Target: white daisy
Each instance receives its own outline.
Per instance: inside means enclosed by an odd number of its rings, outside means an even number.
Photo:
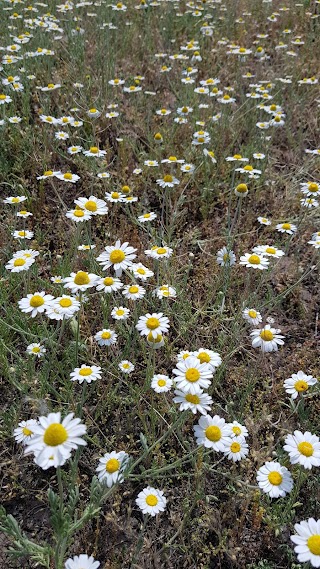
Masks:
[[[291,474],[286,467],[282,466],[276,462],[267,462],[257,471],[257,481],[260,488],[263,492],[268,494],[272,498],[284,497],[288,493],[290,493],[293,487],[293,480]]]
[[[173,384],[172,379],[165,375],[161,374],[158,374],[154,375],[151,381],[151,388],[157,393],[168,392],[171,390],[172,384]]]
[[[114,307],[111,312],[111,315],[113,319],[118,320],[127,320],[130,314],[130,310],[128,308],[121,306],[117,307]]]
[[[105,246],[105,252],[101,253],[97,258],[97,260],[104,270],[110,267],[113,267],[115,271],[117,277],[121,276],[123,270],[125,270],[131,267],[133,259],[137,256],[135,253],[136,249],[128,245],[128,241],[121,244],[120,240],[117,240],[114,246]]]
[[[39,343],[31,343],[31,344],[27,346],[26,351],[28,354],[38,358],[40,358],[46,353],[46,349]]]
[[[269,262],[262,254],[258,255],[255,253],[245,253],[245,255],[241,256],[240,259],[240,265],[242,265],[256,269],[263,270],[268,268]]]
[[[63,279],[64,284],[64,288],[70,288],[72,293],[83,292],[92,287],[96,285],[97,275],[83,271],[79,271],[76,273],[72,272],[69,277]]]
[[[88,211],[92,215],[104,215],[108,212],[108,208],[105,201],[101,199],[96,198],[96,197],[92,195],[88,198],[81,197],[74,200],[75,204],[82,209]]]
[[[279,232],[284,233],[290,234],[290,235],[294,234],[297,230],[297,226],[288,222],[284,222],[286,223],[278,224],[277,223],[276,228]]]
[[[243,310],[242,314],[244,319],[252,325],[257,325],[262,321],[262,317],[260,312],[253,308],[248,308],[248,307]]]
[[[177,396],[172,399],[174,403],[180,404],[179,410],[182,411],[190,409],[194,415],[199,411],[202,415],[206,415],[207,411],[211,411],[211,406],[213,402],[212,398],[201,390],[195,394],[187,393],[183,391],[179,390],[175,390],[175,396]]]
[[[305,469],[310,469],[314,466],[320,466],[320,442],[319,437],[309,431],[302,433],[301,431],[295,430],[292,436],[290,433],[285,440],[284,450],[289,453],[290,461],[293,464],[301,464]]]
[[[118,277],[108,277],[110,276],[103,278],[97,278],[96,283],[96,290],[98,291],[102,291],[105,293],[109,293],[120,290],[123,286],[123,284]]]
[[[151,257],[155,259],[169,258],[172,254],[174,250],[166,246],[153,246],[150,250],[146,250],[144,251],[146,255]]]
[[[309,388],[311,386],[316,384],[318,380],[311,375],[306,375],[303,371],[299,371],[296,373],[292,374],[290,378],[286,379],[284,382],[284,386],[287,393],[291,395],[291,399],[297,399],[298,395],[306,392]]]
[[[291,541],[295,544],[294,550],[297,554],[298,561],[301,563],[310,562],[311,566],[318,568],[320,567],[320,520],[316,520],[313,518],[309,518],[308,520],[295,524],[294,528],[296,532],[296,534],[290,536]]]
[[[83,363],[80,368],[76,368],[70,373],[70,377],[71,381],[78,381],[80,385],[84,382],[90,383],[97,380],[97,379],[101,379],[101,367],[92,365],[93,366],[89,366]]]
[[[187,393],[196,394],[202,389],[207,389],[211,383],[211,379],[213,376],[213,370],[211,366],[206,363],[200,363],[199,359],[192,355],[183,360],[177,362],[177,367],[173,370],[173,374],[177,376],[175,381],[177,388]]]
[[[253,330],[250,334],[253,338],[252,342],[252,346],[255,348],[260,347],[262,352],[267,352],[278,351],[278,346],[284,344],[283,340],[284,336],[280,334],[281,330],[273,328],[267,323],[262,329],[257,329]]]
[[[33,453],[35,463],[45,470],[52,466],[56,467],[64,465],[66,461],[70,458],[72,450],[87,444],[81,437],[86,433],[86,426],[81,423],[81,419],[75,418],[73,413],[68,414],[61,423],[61,412],[56,413],[51,413],[47,416],[41,416],[38,420],[38,424],[33,426],[34,436],[26,442],[26,447],[25,454]]]
[[[79,556],[75,556],[72,558],[67,559],[65,563],[65,569],[98,569],[100,566],[100,562],[95,560],[91,555],[90,557],[86,554],[80,554]]]
[[[38,424],[36,420],[32,419],[28,419],[30,420],[20,422],[17,428],[15,429],[13,434],[16,441],[16,442],[24,444],[34,436],[34,432],[33,427]]]
[[[142,280],[143,281],[145,281],[153,276],[154,276],[154,272],[152,271],[141,263],[133,263],[131,267],[130,266],[130,271],[132,271],[135,277]]]
[[[43,291],[39,292],[36,292],[32,294],[28,294],[25,298],[23,298],[17,302],[22,312],[27,313],[31,313],[31,317],[34,318],[37,314],[42,313],[49,307],[51,303],[54,298],[52,295],[47,294]]]
[[[134,300],[134,301],[143,298],[146,292],[146,289],[139,285],[135,284],[131,285],[126,285],[123,290],[122,293],[127,299]]]
[[[248,444],[246,442],[244,438],[239,437],[238,436],[236,440],[235,437],[226,443],[224,452],[226,457],[234,462],[238,462],[247,456],[249,452]]]
[[[217,415],[213,417],[206,415],[200,418],[198,423],[199,424],[193,427],[196,441],[199,446],[204,446],[207,448],[211,448],[216,451],[224,452],[227,444],[231,443],[231,437],[230,439],[231,429],[224,419]]]
[[[224,266],[232,266],[234,265],[236,261],[236,257],[233,251],[232,250],[228,250],[227,247],[224,247],[218,251],[216,261],[219,265]]]
[[[109,346],[115,344],[117,341],[117,335],[113,330],[104,328],[96,333],[94,337],[94,338],[97,342],[99,346]]]
[[[200,362],[201,364],[204,363],[208,364],[213,370],[214,370],[221,365],[222,361],[221,357],[218,353],[213,351],[206,348],[200,348],[200,349],[192,353],[192,355],[196,357]]]
[[[136,323],[136,328],[140,333],[142,335],[147,335],[151,334],[154,339],[160,334],[167,333],[170,326],[168,317],[163,316],[163,313],[147,313],[146,315],[140,316],[137,325]]]
[[[123,472],[128,465],[129,455],[123,451],[119,452],[112,451],[111,453],[107,453],[99,459],[99,464],[96,470],[99,481],[104,484],[109,488],[118,483],[122,483],[124,480]]]
[[[54,299],[50,305],[46,310],[46,315],[51,319],[59,320],[68,319],[72,317],[80,308],[80,302],[73,297],[67,295],[63,295],[55,299]]]
[[[131,362],[127,360],[124,360],[120,362],[118,366],[121,371],[126,374],[130,374],[134,369],[135,366]]]
[[[166,507],[166,499],[163,491],[156,489],[152,487],[148,486],[137,495],[136,503],[141,510],[143,514],[149,514],[152,516],[154,516],[160,512],[164,511]]]

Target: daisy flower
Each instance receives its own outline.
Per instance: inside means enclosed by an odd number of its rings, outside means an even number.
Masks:
[[[83,292],[92,287],[96,285],[97,275],[83,271],[79,271],[76,273],[72,272],[69,277],[63,279],[64,284],[64,288],[70,288],[72,293]]]
[[[300,464],[306,469],[310,469],[314,466],[320,466],[320,442],[319,437],[309,431],[302,433],[301,431],[295,430],[293,434],[288,435],[285,440],[284,450],[289,453],[290,461],[293,464]]]
[[[173,185],[177,185],[181,182],[179,180],[170,174],[166,174],[161,178],[156,180],[157,183],[160,187],[165,188],[167,187],[172,188],[175,186]]]
[[[317,379],[311,375],[307,375],[302,371],[298,371],[297,373],[290,375],[292,376],[284,381],[284,386],[287,393],[291,395],[291,399],[296,399],[299,394],[302,394],[308,390],[310,386],[317,384]]]
[[[260,489],[272,498],[284,497],[288,493],[290,493],[293,487],[293,480],[291,474],[286,467],[282,466],[276,462],[267,462],[257,471],[257,481]]]
[[[99,346],[109,346],[115,344],[117,341],[117,335],[113,330],[107,329],[104,328],[96,333],[94,337],[94,338],[97,342]]]
[[[262,246],[257,246],[253,248],[253,252],[255,253],[264,255],[268,257],[272,257],[279,258],[285,255],[285,253],[281,250],[276,247],[268,245],[260,245]]]
[[[14,273],[20,272],[28,270],[35,261],[32,257],[28,258],[24,257],[15,257],[10,260],[9,261],[5,266],[6,269],[9,270]]]
[[[119,452],[112,451],[111,453],[107,453],[99,459],[99,464],[96,470],[99,481],[104,484],[109,488],[118,483],[122,483],[124,480],[123,472],[128,464],[129,455],[123,451]]]
[[[99,148],[94,146],[91,146],[89,150],[83,151],[83,154],[87,157],[103,157],[105,156],[107,152],[104,150],[99,150]]]
[[[277,351],[279,346],[284,344],[283,340],[284,336],[280,334],[281,330],[277,329],[271,327],[270,324],[266,324],[262,329],[257,329],[253,330],[250,334],[253,338],[252,342],[252,346],[255,348],[260,347],[262,352],[268,352]]]
[[[224,247],[218,251],[217,254],[216,262],[221,266],[232,266],[234,265],[236,261],[236,257],[233,251],[232,250],[228,250],[227,247]]]
[[[238,184],[234,190],[235,195],[239,197],[245,197],[248,193],[248,188],[247,184],[241,183],[242,184]]]
[[[154,272],[149,269],[146,267],[141,263],[136,263],[138,264],[132,264],[131,268],[130,266],[130,271],[133,272],[134,276],[139,279],[143,281],[145,281],[153,276],[154,276]]]
[[[118,366],[121,371],[126,374],[130,374],[134,369],[135,366],[131,362],[127,360],[124,360],[120,362]]]
[[[81,368],[76,368],[70,373],[70,377],[71,381],[78,381],[81,385],[84,381],[91,384],[91,381],[96,381],[97,379],[101,379],[101,367],[97,366],[89,366],[85,364],[81,364]]]
[[[129,317],[130,313],[130,311],[128,308],[121,306],[119,307],[114,307],[111,313],[112,318],[116,320],[125,320]]]
[[[39,423],[37,421],[33,419],[28,419],[30,420],[20,422],[17,428],[15,429],[13,434],[16,442],[24,444],[34,436],[34,432],[33,427]]]
[[[91,217],[91,213],[89,211],[85,211],[77,206],[76,209],[66,211],[66,217],[76,222],[77,223],[87,221],[92,218]]]
[[[86,426],[81,423],[81,419],[75,418],[73,413],[68,414],[61,423],[61,412],[56,413],[51,413],[47,416],[41,416],[38,420],[38,424],[33,426],[34,436],[26,441],[26,447],[25,454],[33,453],[35,463],[45,470],[52,466],[56,467],[64,465],[66,461],[70,458],[72,450],[87,444],[81,437],[86,433]]]
[[[114,246],[105,246],[105,252],[101,253],[97,258],[97,260],[104,270],[110,267],[113,267],[115,271],[117,277],[121,276],[122,272],[130,267],[131,267],[133,259],[137,256],[135,253],[136,249],[128,245],[128,241],[121,244],[120,240],[117,240]]]
[[[213,376],[213,369],[208,363],[200,363],[199,359],[192,355],[183,360],[177,362],[177,367],[173,370],[173,374],[177,376],[175,381],[177,388],[187,393],[196,394],[202,389],[207,389],[211,383],[211,379]]]
[[[88,211],[92,215],[104,215],[108,212],[108,208],[106,203],[104,200],[96,198],[96,197],[92,195],[88,198],[81,197],[74,200],[75,204],[82,209]]]
[[[31,344],[27,346],[26,351],[28,355],[30,355],[40,358],[46,353],[46,349],[39,343],[31,343]]]
[[[123,284],[118,277],[108,277],[110,276],[103,278],[98,278],[96,281],[96,290],[98,291],[102,291],[105,293],[109,293],[114,292],[120,290],[123,286]]]
[[[235,437],[226,443],[224,451],[225,456],[230,460],[237,462],[241,460],[247,456],[249,452],[248,444],[246,442],[244,438],[238,437],[235,441]]]
[[[144,251],[146,255],[151,257],[152,258],[157,259],[168,258],[172,255],[173,251],[173,249],[166,246],[162,246],[158,247],[159,246],[153,246],[150,250],[146,250]]]
[[[188,164],[183,164],[180,169],[182,172],[191,174],[192,173],[193,173],[195,169],[195,165],[190,163],[186,163]]]
[[[55,177],[63,181],[70,183],[76,183],[80,178],[80,176],[70,173],[72,172],[67,172],[65,173],[59,173],[55,174]]]
[[[75,154],[79,153],[83,150],[82,146],[72,146],[68,148],[67,152],[72,155]]]
[[[87,111],[87,116],[89,116],[91,118],[98,118],[101,114],[101,112],[95,108],[92,108]]]
[[[248,435],[249,434],[247,428],[236,421],[231,422],[233,423],[229,423],[230,429],[231,427],[231,432],[230,436],[233,438],[246,438]]]
[[[177,294],[175,289],[172,287],[168,285],[163,285],[159,287],[153,292],[153,295],[158,297],[159,299],[168,298],[172,298],[170,299],[176,298]]]
[[[279,232],[283,233],[286,233],[292,235],[297,231],[297,226],[288,222],[284,222],[286,223],[278,224],[277,223],[276,228]]]
[[[252,325],[258,325],[262,320],[262,318],[261,313],[252,308],[245,308],[242,313],[244,319]]]
[[[133,285],[126,285],[123,290],[122,294],[128,299],[133,300],[137,300],[143,298],[146,292],[145,288],[139,285],[135,284]]]
[[[73,297],[67,295],[63,295],[55,299],[54,299],[46,311],[46,315],[51,319],[59,320],[68,319],[72,317],[75,313],[79,311],[80,307],[80,302]]]
[[[34,234],[34,232],[33,231],[25,230],[16,230],[11,233],[11,235],[16,239],[25,239],[29,240],[33,238]]]
[[[136,323],[136,328],[142,336],[145,335],[151,334],[154,339],[160,334],[167,333],[170,326],[168,317],[163,316],[163,313],[147,313],[146,315],[140,316],[137,325]]]
[[[90,557],[86,554],[81,554],[78,556],[74,556],[73,558],[69,558],[65,563],[65,569],[98,569],[100,566],[100,562],[96,561],[91,555]]]
[[[148,486],[137,495],[136,503],[141,510],[143,514],[149,514],[153,516],[165,510],[167,501],[164,495],[164,492],[155,488]]]
[[[31,313],[31,317],[34,318],[37,314],[42,313],[49,307],[51,303],[54,298],[52,295],[47,294],[43,291],[39,292],[36,292],[32,294],[28,294],[25,298],[23,298],[17,302],[22,312],[27,313]]]
[[[200,362],[201,364],[204,363],[208,364],[213,370],[214,371],[217,367],[221,365],[222,361],[221,357],[218,353],[208,349],[204,348],[200,348],[200,349],[192,353],[192,355],[196,357]]]
[[[198,424],[193,428],[197,444],[200,446],[204,446],[207,448],[211,448],[216,451],[224,452],[226,445],[232,441],[230,437],[231,431],[229,426],[224,419],[217,415],[213,417],[206,415],[200,418]]]
[[[271,225],[271,221],[267,218],[265,217],[259,216],[257,219],[260,224],[268,226]]]
[[[149,212],[142,215],[138,216],[138,221],[141,223],[145,223],[151,221],[152,221],[157,218],[157,214],[153,212]]]
[[[291,541],[295,544],[294,549],[297,555],[298,561],[301,563],[310,562],[311,566],[319,568],[320,566],[320,520],[316,520],[312,517],[307,520],[295,524],[294,528],[296,532],[295,534],[290,536]]]
[[[241,256],[240,259],[240,265],[242,265],[256,269],[263,270],[268,268],[269,262],[263,255],[258,255],[255,253],[245,253],[245,255]]]
[[[3,203],[10,204],[18,204],[28,199],[27,198],[26,196],[12,196],[5,198],[3,201]]]
[[[179,410],[182,411],[190,409],[194,415],[199,412],[203,415],[207,415],[207,411],[211,411],[211,406],[213,402],[212,398],[201,390],[195,394],[187,393],[183,391],[179,390],[175,390],[175,396],[173,399],[174,403],[180,404]]]
[[[157,375],[154,375],[151,381],[151,387],[156,393],[169,392],[171,389],[173,383],[171,379],[168,376],[160,374],[155,374]]]

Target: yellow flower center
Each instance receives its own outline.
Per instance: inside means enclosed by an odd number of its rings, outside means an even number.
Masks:
[[[167,112],[167,110],[165,109],[161,109],[160,113],[161,111],[161,114],[166,114]]]
[[[157,140],[162,140],[162,135],[160,133],[156,133],[154,136],[154,139]]]
[[[284,223],[282,226],[283,229],[286,230],[290,230],[291,228],[291,224],[289,223]]]
[[[274,117],[274,121],[277,122],[281,122],[281,116],[278,115]]]
[[[122,187],[122,192],[125,194],[129,194],[130,192],[131,191],[129,186],[125,185],[123,186]]]
[[[13,202],[11,203],[19,203],[19,201],[20,201],[18,197],[13,197],[11,201]]]
[[[121,263],[125,258],[125,253],[120,249],[115,249],[110,253],[110,257],[109,258],[111,262],[111,263],[116,264]]]
[[[54,88],[54,84],[51,83],[46,86],[51,89]]]
[[[134,294],[138,293],[139,291],[139,290],[138,286],[134,285],[132,286],[130,286],[129,289],[129,293]]]
[[[157,254],[161,255],[166,253],[167,252],[165,248],[161,247],[160,247],[156,249]]]
[[[112,191],[111,196],[113,199],[118,199],[120,196],[121,195],[117,192],[113,192]]]
[[[311,553],[314,555],[320,556],[320,536],[319,534],[315,534],[315,535],[310,536],[307,541],[307,545]]]
[[[302,380],[299,380],[295,383],[294,388],[295,388],[297,392],[302,392],[307,391],[309,386],[308,383]]]
[[[263,51],[263,49],[260,45],[257,49],[257,53],[258,51],[259,53]]]
[[[213,442],[216,442],[220,440],[222,435],[221,433],[221,429],[217,426],[212,425],[208,427],[207,427],[205,431],[205,434],[206,438]]]
[[[205,352],[200,352],[197,356],[197,357],[200,361],[200,363],[209,363],[210,361],[210,356]]]
[[[177,160],[176,156],[169,156],[169,158],[168,158],[170,162],[176,162]]]
[[[6,99],[6,95],[4,94],[0,94],[0,100],[5,100]]]
[[[103,284],[106,286],[110,286],[114,283],[114,279],[111,277],[106,277],[105,279],[104,277]]]
[[[130,364],[126,363],[122,364],[122,367],[125,369],[129,369],[130,368]]]
[[[253,169],[254,168],[250,165],[248,164],[244,166],[244,170],[247,171],[252,171]]]
[[[147,219],[150,218],[151,214],[149,213],[147,213],[142,216]]]
[[[236,453],[240,451],[241,449],[241,445],[237,442],[233,442],[230,446],[230,448],[231,452]]]
[[[18,213],[21,215],[26,215],[28,212],[26,210],[22,210]]]
[[[223,96],[224,101],[225,100],[229,100],[230,98],[230,96],[226,94]]]
[[[78,285],[84,285],[89,284],[90,280],[88,273],[83,271],[78,271],[74,278],[74,283]]]
[[[239,193],[246,193],[248,190],[248,188],[246,184],[240,184],[236,187],[236,191]]]
[[[164,379],[160,379],[159,381],[158,379],[158,383],[157,381],[159,387],[164,387],[166,385],[166,381]]]
[[[75,209],[73,213],[75,217],[83,217],[85,215],[83,210],[79,209]]]
[[[185,105],[183,108],[182,106],[181,112],[186,113],[188,112],[188,109]]]
[[[246,48],[241,47],[239,50],[240,53],[245,53],[246,52]]]
[[[72,173],[68,172],[63,175],[64,179],[68,180],[72,180]]]
[[[186,380],[192,383],[198,381],[200,377],[200,372],[195,368],[190,368],[186,370],[185,376]]]
[[[26,232],[24,231],[19,231],[18,233],[19,237],[25,237],[26,236]]]
[[[305,441],[298,444],[298,449],[301,454],[307,457],[309,457],[313,455],[314,451],[313,446],[311,443]]]
[[[248,313],[249,317],[251,318],[255,318],[257,317],[257,313],[254,309],[250,309]]]
[[[191,395],[193,394],[188,394],[185,396],[185,400],[191,403],[196,405],[200,403],[200,399],[197,394]]]
[[[53,175],[53,171],[49,170],[44,172],[44,176],[52,176]]]
[[[170,175],[166,175],[163,177],[163,181],[167,183],[172,183],[173,179],[174,178]]]
[[[90,153],[97,154],[99,151],[98,147],[92,146],[94,147],[90,147]]]
[[[116,7],[120,9],[124,6],[123,5],[120,1],[119,3],[117,3]]]
[[[102,332],[101,337],[103,339],[110,339],[111,337],[111,333],[107,331],[103,331],[105,332]]]
[[[259,265],[260,263],[260,257],[258,255],[254,254],[250,256],[248,260],[249,263],[255,265]]]
[[[92,369],[89,367],[84,367],[79,370],[79,375],[85,377],[86,377],[92,374]]]
[[[283,477],[278,471],[273,471],[268,474],[268,478],[269,482],[273,485],[278,486],[282,483]]]
[[[154,317],[151,317],[147,319],[146,324],[147,328],[151,330],[154,330],[159,327],[160,323],[158,319]]]
[[[142,268],[138,268],[137,271],[137,273],[142,274],[140,275],[145,275],[146,271]]]
[[[72,300],[71,302],[70,298],[62,298],[59,302],[60,306],[64,308],[68,308],[68,307],[72,306]]]
[[[120,461],[115,458],[110,458],[106,463],[105,468],[108,473],[111,474],[119,470],[120,466]]]
[[[62,424],[58,423],[53,423],[46,428],[44,435],[44,443],[48,446],[55,447],[64,443],[68,439],[68,435],[67,431]]]
[[[163,338],[161,334],[158,334],[156,338],[153,337],[151,332],[150,332],[147,337],[147,340],[152,343],[156,344],[161,342]]]
[[[266,253],[273,254],[273,255],[276,254],[276,249],[272,247],[267,247],[266,252]]]
[[[232,157],[236,160],[240,160],[242,157],[242,155],[238,154],[236,154]]]
[[[15,267],[19,266],[23,266],[26,262],[26,260],[22,258],[17,258],[19,259],[15,259],[14,264]]]
[[[272,341],[274,337],[274,334],[268,329],[264,329],[266,330],[262,330],[260,334],[261,339],[265,341]]]
[[[97,109],[93,108],[89,110],[89,113],[95,114],[97,111]]]
[[[34,307],[35,308],[42,306],[44,304],[44,300],[42,296],[38,295],[35,295],[31,297],[30,302],[30,306]]]
[[[93,212],[97,211],[97,206],[96,202],[92,200],[88,200],[85,204],[85,208],[90,211]]]
[[[32,352],[34,353],[38,353],[40,352],[40,348],[37,346],[36,346],[32,348]]]
[[[158,501],[158,500],[157,496],[153,495],[154,494],[150,494],[146,497],[146,501],[147,505],[152,506],[152,507],[157,505]]]
[[[237,436],[239,436],[241,433],[241,428],[237,426],[233,426],[232,429],[233,433]]]
[[[317,192],[319,188],[318,184],[316,183],[309,182],[308,185],[308,190],[312,192]]]

